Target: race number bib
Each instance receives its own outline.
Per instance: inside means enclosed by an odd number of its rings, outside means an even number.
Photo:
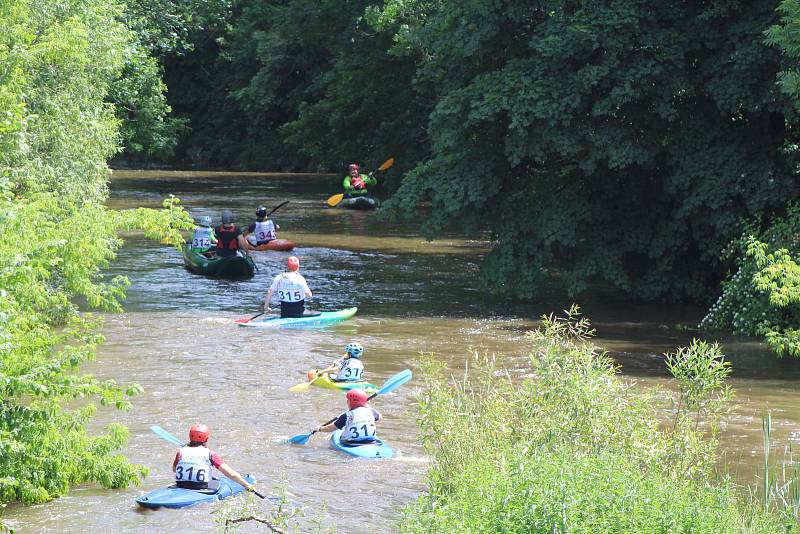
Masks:
[[[178,465],[176,469],[176,481],[197,482],[201,483],[209,480],[207,469],[197,465],[185,466]]]
[[[280,301],[285,302],[298,302],[303,300],[303,292],[299,289],[281,289],[277,292]]]
[[[372,423],[368,423],[353,425],[347,428],[347,441],[358,441],[373,438],[376,434],[376,426],[374,422]]]
[[[363,370],[362,368],[354,367],[348,367],[343,370],[342,378],[348,380],[356,380],[360,379],[362,374]]]
[[[211,242],[210,238],[206,237],[195,237],[192,242],[192,248],[211,248]]]

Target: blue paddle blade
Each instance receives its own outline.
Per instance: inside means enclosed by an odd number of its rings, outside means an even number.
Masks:
[[[303,445],[307,443],[313,433],[313,432],[310,433],[297,435],[292,437],[287,440],[288,443],[298,444]]]
[[[408,369],[400,372],[393,376],[385,382],[383,386],[373,395],[373,397],[379,394],[385,394],[390,392],[409,381],[412,377],[412,372]]]
[[[181,447],[185,445],[183,441],[171,434],[158,425],[154,425],[150,427],[151,431],[161,438],[178,446]]]

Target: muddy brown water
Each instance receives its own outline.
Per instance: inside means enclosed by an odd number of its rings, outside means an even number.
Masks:
[[[123,314],[106,316],[105,340],[96,360],[82,368],[96,376],[144,386],[131,413],[100,409],[90,428],[94,431],[115,421],[128,425],[132,438],[123,453],[151,470],[139,489],[105,490],[93,485],[77,488],[67,496],[39,506],[9,506],[4,517],[20,532],[215,532],[211,505],[179,510],[140,510],[133,501],[139,494],[170,484],[174,447],[148,431],[155,423],[182,437],[191,423],[202,420],[213,429],[211,445],[239,472],[255,474],[261,491],[284,486],[295,506],[307,515],[298,522],[302,530],[310,529],[316,519],[340,531],[358,530],[393,531],[402,508],[424,489],[426,459],[419,445],[413,403],[416,380],[372,403],[385,417],[379,433],[399,455],[390,461],[357,461],[329,448],[327,437],[316,437],[303,447],[285,445],[285,438],[306,431],[344,410],[343,395],[314,387],[307,394],[291,394],[286,388],[303,380],[307,369],[323,366],[340,355],[346,342],[357,341],[364,344],[367,379],[378,384],[406,367],[416,371],[414,360],[422,352],[431,352],[458,371],[472,350],[503,354],[509,366],[524,372],[527,350],[525,334],[542,314],[567,308],[572,300],[557,289],[548,289],[532,304],[510,303],[477,290],[479,260],[489,247],[482,236],[467,236],[454,231],[431,243],[420,237],[415,224],[378,221],[373,213],[328,208],[323,201],[337,191],[337,176],[149,171],[116,171],[112,180],[109,206],[119,209],[158,205],[166,194],[180,197],[193,216],[211,215],[217,225],[222,208],[232,208],[239,224],[250,223],[256,206],[292,201],[273,215],[281,237],[295,240],[316,309],[330,310],[357,305],[360,311],[353,319],[318,330],[242,329],[231,320],[256,313],[272,276],[281,271],[289,252],[253,253],[260,272],[248,281],[209,280],[186,271],[177,250],[130,235],[111,271],[132,280]],[[727,469],[746,483],[756,483],[762,460],[761,415],[772,410],[776,453],[798,440],[800,365],[793,361],[777,361],[755,340],[723,338],[724,350],[733,363],[738,406],[721,428]],[[690,341],[703,310],[690,307],[641,305],[595,293],[579,300],[598,331],[597,343],[609,350],[620,363],[624,374],[644,387],[669,384],[662,354]],[[252,523],[243,531],[259,531]]]

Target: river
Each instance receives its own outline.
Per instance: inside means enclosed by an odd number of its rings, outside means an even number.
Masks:
[[[104,490],[94,485],[74,489],[68,496],[43,505],[8,507],[4,517],[20,532],[215,532],[211,506],[174,511],[139,510],[133,500],[142,493],[169,484],[174,448],[148,430],[155,423],[183,438],[190,424],[201,420],[212,428],[211,444],[234,469],[257,476],[259,490],[270,492],[275,484],[286,488],[294,505],[306,515],[298,520],[303,532],[321,520],[324,527],[352,530],[392,531],[401,509],[423,490],[426,461],[417,439],[413,394],[420,381],[413,381],[372,403],[385,416],[379,433],[399,454],[390,461],[354,460],[330,449],[325,436],[313,438],[305,447],[285,445],[286,437],[307,431],[345,409],[343,395],[313,387],[307,394],[291,394],[286,388],[303,380],[307,368],[322,367],[342,354],[344,345],[353,340],[363,344],[367,379],[378,384],[406,367],[416,371],[414,360],[421,352],[433,353],[458,372],[473,350],[502,354],[508,365],[523,372],[526,360],[525,332],[535,327],[539,315],[562,310],[573,301],[557,289],[548,287],[534,304],[510,303],[477,290],[478,262],[489,246],[481,236],[463,236],[456,231],[430,243],[419,236],[415,224],[378,221],[373,213],[328,208],[323,201],[337,191],[337,176],[159,171],[116,171],[111,182],[111,208],[158,207],[164,195],[177,195],[193,216],[210,215],[218,225],[221,209],[231,208],[241,226],[252,221],[256,206],[291,201],[273,215],[281,237],[296,241],[303,272],[315,294],[311,303],[315,309],[330,310],[357,305],[360,311],[352,320],[315,330],[239,329],[231,320],[257,313],[272,276],[282,271],[289,252],[255,252],[258,274],[249,281],[212,281],[185,271],[178,250],[129,235],[109,274],[127,276],[131,282],[123,314],[106,315],[104,343],[96,360],[81,368],[98,376],[145,387],[129,414],[101,408],[89,429],[97,432],[112,421],[128,425],[132,438],[123,452],[133,461],[151,468],[140,489]],[[798,440],[800,364],[794,361],[778,361],[753,340],[723,338],[723,347],[733,364],[738,406],[721,427],[727,469],[746,483],[755,482],[761,460],[761,414],[772,410],[776,451]],[[599,332],[597,341],[621,363],[623,373],[642,387],[668,384],[662,353],[689,342],[703,310],[691,307],[636,304],[596,291],[578,301]],[[243,531],[261,531],[251,523]]]

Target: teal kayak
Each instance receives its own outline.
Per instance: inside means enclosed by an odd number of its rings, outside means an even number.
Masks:
[[[335,430],[331,437],[331,444],[335,449],[356,457],[371,458],[392,458],[393,454],[392,448],[381,441],[374,443],[370,443],[358,445],[346,445],[341,442],[341,438],[342,430]]]
[[[245,279],[254,277],[255,265],[253,259],[244,253],[240,252],[236,256],[220,257],[208,257],[198,252],[192,251],[187,243],[183,248],[183,257],[186,268],[195,273],[215,278]]]
[[[300,317],[282,318],[278,315],[271,315],[264,317],[253,319],[241,319],[234,321],[240,326],[258,328],[285,327],[317,327],[345,320],[355,315],[357,311],[357,306],[345,309],[331,312],[318,312]]]
[[[168,487],[152,491],[136,499],[137,503],[144,507],[156,509],[161,507],[170,508],[183,508],[192,506],[202,503],[214,502],[243,492],[245,488],[227,477],[220,475],[218,479],[219,487],[215,489],[197,490],[179,488],[174,484]],[[243,477],[251,484],[255,483],[255,478],[250,475]]]

